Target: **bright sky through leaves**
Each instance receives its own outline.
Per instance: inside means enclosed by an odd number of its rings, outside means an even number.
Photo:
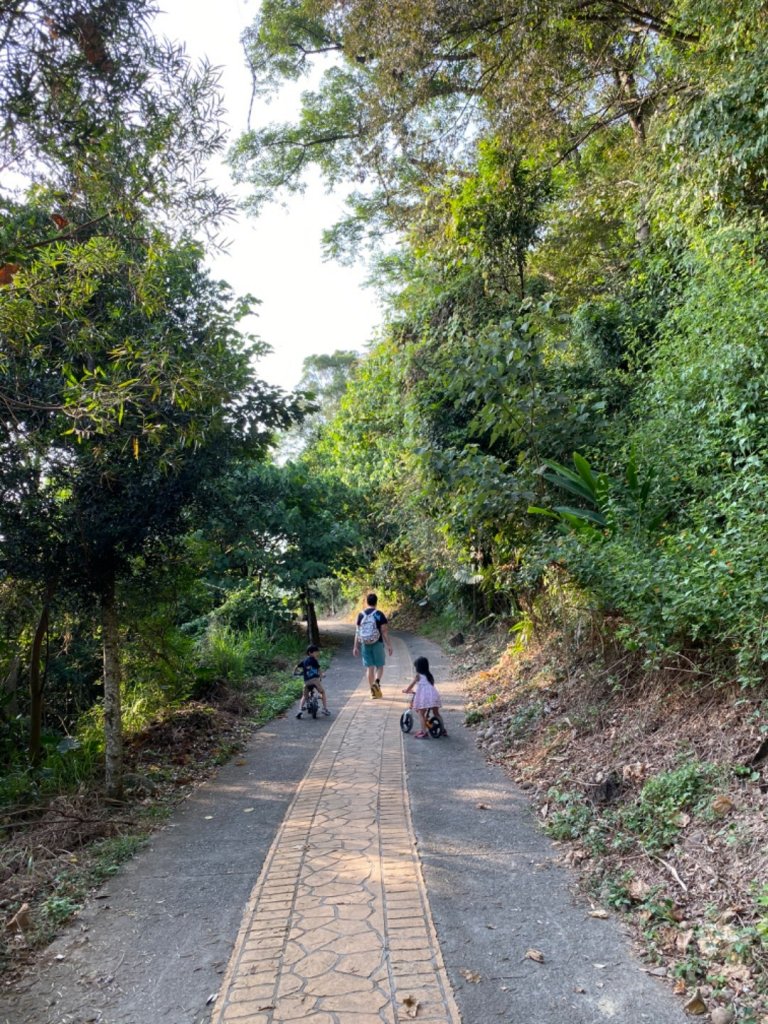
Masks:
[[[259,373],[265,380],[290,390],[297,385],[304,359],[310,355],[344,349],[362,350],[379,318],[373,293],[362,288],[363,268],[344,268],[321,260],[320,232],[337,220],[342,200],[326,194],[319,182],[312,182],[304,195],[290,198],[286,209],[276,205],[266,208],[258,220],[242,215],[237,221],[225,225],[222,234],[230,242],[225,253],[213,253],[209,258],[215,274],[229,282],[238,293],[251,293],[263,302],[254,329],[274,350],[259,363]],[[157,32],[184,43],[193,60],[207,56],[221,71],[230,128],[233,136],[246,127],[251,86],[239,38],[253,18],[258,5],[241,0],[162,0],[163,13],[157,19]],[[286,115],[278,102],[253,114],[255,120],[278,120]],[[226,167],[212,171],[224,183],[230,182]]]

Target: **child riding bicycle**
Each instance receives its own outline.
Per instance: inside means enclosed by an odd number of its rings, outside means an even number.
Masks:
[[[302,675],[304,682],[304,687],[302,695],[302,703],[296,718],[301,719],[312,690],[316,689],[320,696],[323,708],[323,716],[332,714],[327,707],[326,694],[321,682],[323,675],[320,664],[316,657],[316,653],[320,650],[318,645],[312,644],[307,647],[307,656],[296,667],[293,673]]]
[[[418,657],[414,662],[414,667],[416,674],[409,686],[401,692],[412,695],[411,708],[419,713],[421,719],[422,727],[420,731],[414,734],[414,738],[421,739],[427,738],[430,734],[429,720],[430,716],[437,719],[441,727],[443,736],[449,736],[439,710],[442,704],[442,700],[438,691],[434,684],[434,679],[430,671],[428,659],[424,657]]]

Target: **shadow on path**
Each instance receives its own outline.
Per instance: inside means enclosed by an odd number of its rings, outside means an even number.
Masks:
[[[411,811],[431,908],[448,972],[465,1024],[596,1024],[606,1020],[621,1024],[683,1024],[686,1018],[678,1001],[663,983],[645,973],[631,952],[628,937],[616,919],[589,918],[590,903],[575,893],[576,876],[557,862],[563,853],[540,831],[526,796],[499,768],[486,762],[470,730],[463,727],[463,701],[460,685],[450,678],[448,660],[436,644],[401,633],[413,656],[426,655],[447,708],[445,715],[450,740],[405,742]],[[544,954],[541,964],[525,957],[532,948]]]

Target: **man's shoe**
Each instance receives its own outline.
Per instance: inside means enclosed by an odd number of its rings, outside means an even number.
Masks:
[[[322,714],[326,716],[330,716],[331,714],[330,710],[326,708],[322,710]]]
[[[297,713],[295,717],[298,719],[302,719],[303,715],[303,712],[301,711],[298,713]]]

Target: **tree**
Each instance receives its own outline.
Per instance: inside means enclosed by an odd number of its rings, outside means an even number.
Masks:
[[[78,583],[99,600],[104,651],[104,684],[108,793],[118,795],[121,783],[120,678],[117,584],[130,559],[151,543],[173,535],[203,483],[222,471],[233,455],[262,454],[275,429],[288,425],[292,411],[279,392],[254,378],[251,361],[261,347],[238,334],[237,323],[250,309],[202,272],[199,246],[172,247],[155,233],[151,246],[122,248],[104,237],[42,250],[36,262],[16,274],[0,305],[0,320],[6,342],[0,393],[19,396],[3,405],[4,460],[0,470],[12,499],[2,512],[5,522],[40,552],[33,564],[50,573],[52,551],[65,571],[69,588]],[[24,479],[39,481],[32,500],[33,532],[29,533],[29,498],[17,483],[22,470]],[[37,519],[49,505],[57,515]]]
[[[312,440],[322,426],[334,416],[353,372],[361,357],[357,352],[338,350],[330,354],[311,355],[304,360],[301,377],[296,388],[296,394],[301,396],[305,414],[299,423],[281,440],[281,456],[287,458],[296,458]]]
[[[337,350],[329,354],[312,355],[305,358],[299,383],[298,390],[305,393],[309,392],[320,404],[324,418],[328,419],[333,414],[345,391],[351,374],[361,358],[358,352],[343,350]]]
[[[193,70],[181,46],[155,39],[149,26],[156,7],[144,0],[16,0],[0,8],[0,151],[5,169],[17,172],[2,183],[3,204],[11,215],[4,225],[1,254],[9,264],[19,263],[39,246],[89,234],[106,216],[137,222],[151,211],[155,225],[181,224],[187,233],[199,225],[215,225],[232,207],[231,200],[207,184],[204,168],[210,156],[224,146],[217,75],[207,64]],[[20,210],[10,204],[20,181],[47,186],[43,195]],[[88,194],[87,218],[73,217],[66,207],[79,206]]]
[[[37,584],[43,606],[32,647],[33,751],[38,751],[42,690],[40,652],[52,597],[63,581],[98,592],[102,606],[108,734],[108,789],[119,788],[119,680],[116,638],[115,581],[130,554],[179,514],[192,490],[189,457],[216,436],[258,434],[285,423],[279,397],[250,379],[232,324],[240,313],[227,297],[204,282],[198,249],[185,239],[176,249],[171,242],[204,226],[213,230],[232,202],[205,182],[204,164],[223,144],[217,76],[206,64],[194,71],[180,46],[155,39],[148,26],[155,9],[145,0],[62,0],[18,0],[0,9],[0,151],[7,171],[0,196],[0,320],[4,329],[0,357],[0,437],[4,535],[9,541],[3,567]],[[144,487],[163,494],[179,506],[148,503]],[[263,413],[266,421],[258,429],[252,420]]]
[[[553,164],[575,154],[591,136],[616,124],[625,124],[638,145],[645,143],[650,119],[674,94],[681,103],[686,83],[684,62],[659,61],[660,50],[685,55],[697,46],[706,13],[695,4],[649,1],[635,5],[606,0],[585,4],[576,0],[552,0],[531,6],[488,0],[473,4],[394,3],[384,11],[367,0],[310,2],[267,2],[244,39],[257,96],[270,96],[282,82],[299,80],[313,71],[321,58],[331,54],[317,88],[305,92],[298,121],[252,129],[240,139],[232,156],[237,174],[252,185],[252,204],[257,207],[281,189],[301,189],[304,169],[316,163],[329,184],[363,182],[368,186],[351,194],[351,219],[334,237],[355,241],[367,223],[373,234],[407,225],[421,209],[420,190],[474,161],[474,140],[479,132],[514,141],[519,149],[546,153]]]
[[[253,587],[258,594],[289,594],[302,600],[311,633],[314,610],[313,583],[356,564],[363,526],[358,494],[330,474],[302,462],[290,462],[283,466],[265,464],[237,464],[211,494],[205,534],[218,550],[218,575],[228,589]],[[317,636],[310,636],[310,642],[316,642]]]

